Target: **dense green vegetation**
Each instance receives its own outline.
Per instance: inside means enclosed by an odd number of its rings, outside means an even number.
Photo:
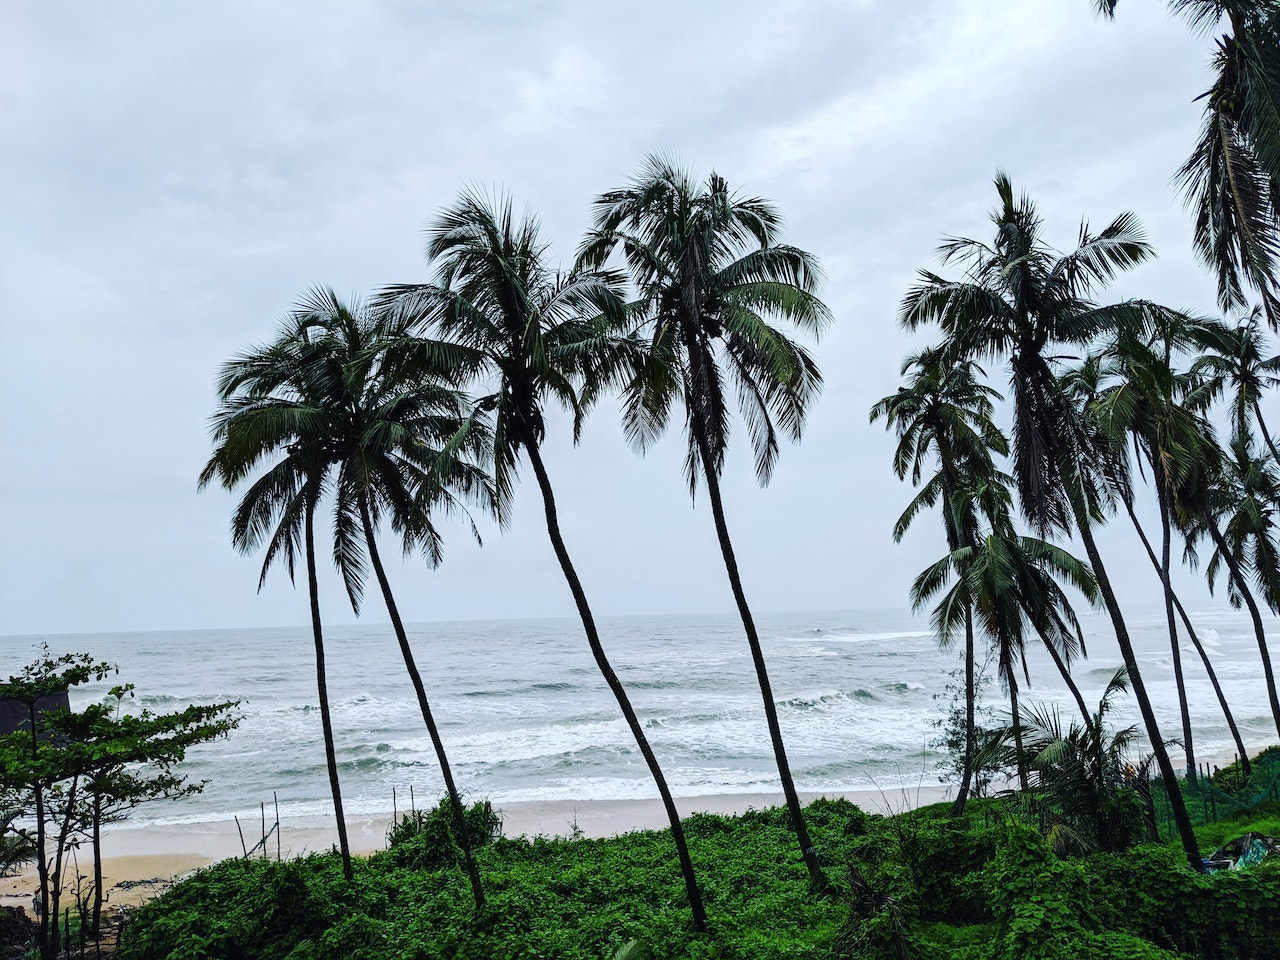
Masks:
[[[1280,923],[1280,859],[1244,870],[1197,876],[1183,861],[1176,841],[1075,858],[1055,855],[1034,825],[1039,811],[1034,801],[1007,799],[973,799],[961,818],[952,818],[945,803],[888,817],[867,814],[845,800],[817,801],[804,811],[833,887],[829,895],[815,896],[804,866],[789,854],[795,840],[786,808],[752,811],[738,817],[694,815],[683,822],[699,873],[711,928],[705,935],[693,931],[665,831],[638,832],[611,839],[492,839],[475,852],[489,892],[486,913],[475,915],[448,811],[437,810],[401,825],[388,850],[356,863],[353,882],[343,880],[340,858],[330,853],[293,861],[229,860],[201,872],[133,915],[119,955],[134,960],[174,958],[611,958],[633,940],[659,958],[1011,957],[1262,958],[1274,947]],[[1280,802],[1269,801],[1225,820],[1196,828],[1206,849],[1251,830],[1280,836]],[[485,804],[470,809],[470,836],[484,838],[495,823]]]

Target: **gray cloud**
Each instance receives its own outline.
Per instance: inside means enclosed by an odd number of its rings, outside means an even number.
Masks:
[[[868,405],[896,387],[899,361],[916,344],[895,327],[897,301],[944,234],[986,235],[993,171],[1003,167],[1038,200],[1054,241],[1069,246],[1082,215],[1098,224],[1129,207],[1141,214],[1163,259],[1128,276],[1114,291],[1210,309],[1212,284],[1189,255],[1189,225],[1168,178],[1193,143],[1208,48],[1154,4],[1125,6],[1115,25],[1094,20],[1084,0],[1061,4],[810,2],[791,4],[250,3],[179,5],[156,2],[9,4],[3,16],[12,54],[3,74],[2,363],[0,633],[302,623],[305,603],[278,573],[256,598],[257,562],[234,555],[225,536],[232,497],[216,490],[196,495],[217,366],[235,351],[271,335],[275,320],[314,283],[361,295],[386,283],[422,279],[421,227],[466,184],[505,189],[539,215],[558,258],[570,260],[594,195],[625,180],[649,149],[671,149],[700,172],[716,167],[745,192],[774,198],[788,219],[787,239],[818,254],[830,274],[825,294],[838,322],[815,350],[828,382],[803,445],[786,451],[771,489],[757,488],[745,449],[732,454],[725,490],[749,591],[760,608],[902,606],[910,579],[942,546],[926,529],[893,547],[889,525],[909,493],[888,471],[892,438],[866,423]],[[578,450],[559,429],[547,449],[570,543],[602,612],[714,610],[731,606],[708,513],[689,504],[675,435],[641,461],[623,443],[613,410],[595,414]],[[546,542],[535,490],[524,488],[509,536],[487,528],[481,550],[458,527],[441,571],[410,564],[396,572],[408,616],[418,619],[563,614],[572,609]],[[326,613],[349,620],[334,579],[325,579]]]

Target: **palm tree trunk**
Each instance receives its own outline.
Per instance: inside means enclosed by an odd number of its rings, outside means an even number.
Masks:
[[[1176,593],[1170,588],[1170,595],[1188,636],[1201,659],[1216,695],[1241,759],[1242,771],[1246,777],[1251,773],[1251,765],[1241,736],[1212,664],[1195,630],[1185,609]],[[1155,570],[1160,573],[1160,563],[1134,511],[1131,503],[1126,501],[1125,506],[1129,516]]]
[[[1166,788],[1175,824],[1189,864],[1197,873],[1203,873],[1205,868],[1173,768],[1137,663],[1136,655],[1119,605],[1091,530],[1091,522],[1078,491],[1071,490],[1068,497],[1078,533],[1084,545],[1113,627],[1150,743]]]
[[[376,545],[375,534],[367,501],[361,497],[360,504],[362,524],[369,554],[399,646],[417,698],[423,718],[438,759],[446,789],[452,805],[454,829],[461,842],[465,869],[469,879],[477,914],[484,914],[485,900],[479,872],[472,851],[462,799],[456,786],[441,737],[428,702],[423,682],[414,657]]]
[[[1024,752],[1022,727],[1020,719],[1020,715],[1016,677],[1011,675],[1008,681],[1009,693],[1019,782],[1021,792],[1028,793],[1029,787],[1027,768],[1027,759]]]
[[[1155,483],[1161,519],[1162,537],[1162,547],[1160,569],[1166,619],[1170,639],[1172,664],[1178,693],[1186,760],[1187,782],[1194,787],[1197,782],[1193,737],[1185,679],[1183,673],[1172,599],[1171,574],[1171,525],[1167,492],[1162,482],[1163,478],[1157,469]]]
[[[1071,676],[1069,667],[1061,655],[1050,641],[1041,627],[1037,624],[1036,629],[1055,666],[1081,712],[1082,721],[1088,723],[1090,712],[1081,692]]]
[[[763,700],[767,724],[788,809],[812,884],[824,889],[828,882],[821,868],[804,819],[802,809],[790,770],[762,648],[742,585],[724,514],[717,474],[705,432],[695,413],[690,419],[701,461],[716,529],[727,573],[747,638]]]
[[[1265,442],[1270,450],[1277,463],[1280,463],[1280,452],[1277,448],[1271,437],[1262,415],[1260,407],[1256,399],[1253,404],[1253,412]]]
[[[547,526],[552,545],[577,607],[592,654],[603,677],[613,694],[654,780],[668,818],[685,884],[696,932],[707,932],[707,922],[705,910],[694,872],[679,814],[661,769],[622,684],[607,658],[582,586],[561,535],[553,490],[536,443],[525,443],[524,447],[538,482],[543,497]]]
[[[320,708],[327,766],[334,806],[344,878],[349,882],[353,879],[353,875],[337,767],[334,739],[328,699],[324,648],[318,594],[314,542],[314,523],[315,497],[312,495],[306,509],[305,530],[305,544],[311,617],[315,650],[318,697]]]
[[[1277,689],[1265,635],[1265,630],[1259,609],[1237,562],[1214,519],[1206,516],[1205,520],[1207,528],[1216,546],[1227,564],[1232,577],[1250,612],[1263,665],[1266,688],[1278,734],[1280,734],[1280,702],[1277,698]]]
[[[975,686],[975,646],[971,607],[965,610],[965,703],[966,711],[964,757],[961,785],[950,812],[952,819],[963,814],[970,791],[974,773],[973,769],[976,751],[975,708],[976,693]]]

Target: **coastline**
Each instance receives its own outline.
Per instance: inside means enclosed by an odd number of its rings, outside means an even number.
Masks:
[[[243,855],[240,837],[234,820],[176,825],[117,826],[103,832],[103,870],[108,906],[132,906],[151,899],[188,874],[221,860]],[[659,798],[639,800],[527,801],[498,804],[505,836],[591,837],[602,838],[636,831],[666,828],[668,822]],[[881,790],[800,792],[802,804],[818,799],[844,797],[868,812],[891,814],[942,801],[950,791],[945,785],[924,784],[913,787]],[[329,849],[337,840],[332,817],[280,821],[279,855],[286,859]],[[780,792],[676,797],[676,803],[682,818],[697,813],[733,815],[784,804]],[[381,816],[348,819],[348,839],[353,855],[367,856],[384,849],[393,814],[389,811]],[[0,880],[0,905],[30,908],[38,880],[34,868]],[[261,823],[242,824],[245,845],[251,847],[262,837]],[[92,877],[93,860],[86,847],[77,853],[80,874]],[[266,855],[273,858],[278,854],[275,834],[267,838]]]

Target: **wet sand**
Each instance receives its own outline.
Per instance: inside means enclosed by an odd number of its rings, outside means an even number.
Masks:
[[[241,838],[234,821],[176,825],[116,826],[103,833],[104,886],[109,906],[134,905],[155,896],[183,876],[222,859],[243,855]],[[606,837],[634,831],[665,828],[668,822],[659,799],[645,800],[579,801],[539,801],[507,803],[500,808],[504,836],[567,836]],[[278,839],[273,833],[253,855],[286,858],[330,849],[337,841],[333,819],[304,818],[294,821],[282,818]],[[905,789],[835,793],[801,793],[803,803],[824,796],[844,796],[869,812],[894,813],[943,800],[948,790],[933,784]],[[782,805],[784,799],[780,793],[719,795],[676,798],[682,818],[696,812],[730,814]],[[381,817],[348,817],[348,841],[353,854],[367,855],[383,849],[392,819],[390,811]],[[0,878],[0,904],[30,908],[32,896],[39,884],[33,869],[16,876]],[[251,848],[262,839],[261,821],[243,822],[244,846]],[[80,872],[91,883],[94,863],[87,847],[77,853]],[[74,869],[67,872],[73,889]]]

